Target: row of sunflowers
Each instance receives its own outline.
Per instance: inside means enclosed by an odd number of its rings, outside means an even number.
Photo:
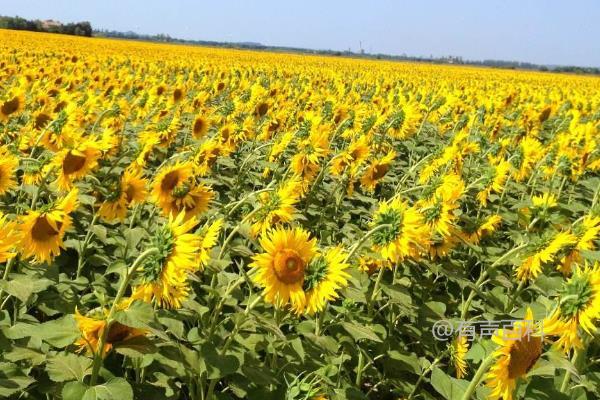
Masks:
[[[600,390],[600,251],[600,80],[593,77],[192,47],[0,30],[0,397],[40,399],[464,399],[593,399]]]

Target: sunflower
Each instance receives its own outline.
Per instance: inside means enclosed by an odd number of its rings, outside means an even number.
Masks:
[[[415,105],[411,103],[406,103],[397,111],[392,114],[388,122],[389,129],[388,132],[393,138],[400,139],[405,139],[416,133],[418,123],[421,117],[419,112]]]
[[[348,167],[351,176],[355,175],[370,153],[370,149],[367,136],[360,136],[358,140],[352,142],[346,150],[340,153],[332,160],[331,173],[336,176],[340,176]]]
[[[564,275],[568,275],[570,274],[575,263],[581,263],[582,259],[581,255],[581,251],[590,251],[596,248],[595,242],[600,236],[600,217],[588,215],[584,218],[582,222],[573,228],[573,232],[577,238],[577,242],[572,246],[566,256],[561,259],[558,269]]]
[[[181,212],[177,217],[169,216],[168,223],[159,228],[153,238],[153,247],[158,249],[157,254],[149,258],[141,268],[139,273],[141,277],[140,281],[133,289],[129,302],[137,299],[147,302],[152,302],[162,307],[173,308],[180,308],[183,300],[187,298],[189,290],[187,274],[199,270],[199,252],[202,241],[198,234],[190,232],[198,222],[194,217],[185,220],[185,213]]]
[[[457,203],[444,201],[440,198],[436,198],[436,200],[431,204],[421,209],[420,212],[423,216],[426,223],[433,234],[439,234],[444,238],[450,236],[454,229],[454,222],[456,219],[454,212],[458,207]]]
[[[210,251],[217,243],[218,237],[223,224],[223,219],[218,219],[200,233],[200,238],[199,249],[197,255],[197,264],[199,269],[202,270],[208,263],[210,259]]]
[[[581,348],[580,326],[587,334],[592,335],[596,330],[595,321],[600,319],[600,266],[597,262],[593,267],[576,267],[568,280],[564,281],[560,292],[559,305],[548,319],[543,322],[544,334],[551,336],[558,336],[559,338],[556,342],[557,346],[567,353],[574,348]]]
[[[264,288],[263,294],[266,301],[281,308],[291,302],[291,307],[297,312],[304,310],[306,303],[306,295],[304,291],[305,272],[309,264],[317,252],[316,245],[316,239],[309,239],[309,233],[301,228],[286,229],[282,228],[275,228],[259,239],[260,244],[265,252],[255,255],[251,267],[257,270],[254,279],[256,283]]]
[[[390,263],[378,258],[367,256],[361,256],[358,261],[358,269],[363,272],[365,272],[369,275],[373,274],[381,268],[387,267],[389,268],[391,267]]]
[[[255,237],[259,234],[265,234],[268,229],[281,223],[287,223],[292,221],[296,212],[295,204],[299,201],[302,190],[301,182],[298,177],[294,177],[284,182],[276,192],[266,192],[259,195],[260,208],[255,217],[255,221],[251,227],[251,234]]]
[[[198,115],[193,122],[191,131],[194,138],[196,139],[200,139],[206,135],[211,125],[211,120],[201,115]]]
[[[500,329],[492,336],[492,340],[500,346],[493,354],[495,362],[487,373],[487,386],[491,389],[490,398],[495,399],[512,400],[514,391],[518,380],[525,377],[527,373],[531,370],[541,355],[543,342],[538,326],[534,323],[532,311],[528,307],[524,320],[514,323],[513,329]]]
[[[477,194],[477,199],[482,206],[486,206],[490,195],[493,193],[500,193],[503,189],[508,179],[511,167],[510,163],[504,160],[492,167],[487,176],[484,177],[485,181],[484,185],[484,189]]]
[[[82,178],[85,176],[98,165],[98,159],[100,158],[101,152],[98,145],[93,140],[87,140],[73,148],[65,148],[55,155],[54,159],[49,165],[50,168],[55,168],[58,173],[56,183],[59,189],[64,190],[69,190],[72,186],[74,181]]]
[[[17,254],[14,250],[16,239],[17,241],[17,228],[16,223],[12,221],[8,221],[7,216],[0,212],[0,231],[2,234],[0,238],[0,263],[3,263],[14,257]]]
[[[460,231],[458,233],[462,240],[470,244],[476,245],[486,236],[490,235],[496,231],[498,227],[502,222],[502,217],[495,214],[490,216],[483,221],[479,220],[474,223],[469,223]]]
[[[24,94],[20,93],[0,103],[0,121],[6,121],[12,116],[20,112],[24,109],[25,103],[25,99]]]
[[[458,335],[453,342],[450,349],[450,355],[453,362],[457,379],[461,379],[466,376],[468,368],[466,360],[466,355],[469,349],[469,345],[467,337],[464,335]]]
[[[77,309],[74,316],[82,336],[74,343],[79,347],[79,351],[86,350],[95,354],[99,351],[100,340],[106,327],[107,321],[100,316],[96,317],[89,317],[81,315]],[[126,326],[118,322],[113,322],[110,326],[102,352],[102,356],[105,357],[115,345],[139,336],[144,336],[147,331]]]
[[[75,187],[62,200],[57,203],[46,206],[41,210],[32,210],[22,217],[19,226],[19,246],[24,257],[33,257],[36,262],[45,262],[49,263],[54,257],[60,253],[60,249],[64,247],[63,242],[63,238],[66,231],[72,225],[72,220],[69,214],[77,208],[78,203],[77,199],[78,191]]]
[[[390,168],[392,163],[396,156],[396,153],[392,150],[380,159],[375,159],[371,162],[362,176],[361,181],[362,186],[368,191],[374,191],[376,187],[381,180],[388,172]]]
[[[15,187],[17,183],[15,179],[15,172],[19,165],[19,159],[15,156],[10,153],[7,148],[3,146],[4,147],[0,147],[0,195],[4,194]]]
[[[108,196],[106,200],[101,205],[98,212],[100,217],[107,221],[112,221],[116,219],[122,221],[126,218],[127,212],[129,206],[143,202],[147,198],[146,180],[142,178],[141,172],[128,169],[123,174],[120,181]]]
[[[421,213],[414,207],[409,207],[407,203],[397,198],[390,201],[380,203],[378,210],[374,213],[372,225],[375,227],[382,225],[386,225],[386,227],[380,229],[373,234],[374,249],[379,252],[383,258],[395,262],[401,261],[407,257],[418,258],[419,254],[426,250],[430,242],[430,231],[427,226]]]
[[[544,241],[542,245],[538,247],[538,251],[526,258],[522,264],[517,269],[516,273],[518,280],[525,281],[529,279],[535,279],[541,272],[543,266],[552,262],[557,259],[560,252],[566,248],[571,248],[577,241],[577,237],[569,231],[558,232],[549,242]]]
[[[324,254],[320,254],[313,258],[308,264],[304,272],[304,280],[303,289],[306,294],[306,311],[310,314],[322,311],[328,301],[335,300],[339,296],[336,291],[348,285],[349,274],[344,271],[349,266],[345,261],[346,255],[339,247],[327,250]]]
[[[187,162],[178,164],[166,168],[158,174],[154,181],[152,191],[155,201],[161,208],[165,216],[172,214],[177,215],[183,211],[186,219],[197,215],[207,210],[215,194],[210,187],[196,184],[194,177],[194,169],[193,164]]]

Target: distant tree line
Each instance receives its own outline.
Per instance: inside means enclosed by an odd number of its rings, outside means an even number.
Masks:
[[[584,74],[600,74],[600,68],[594,67],[560,66],[550,66],[518,61],[494,60],[465,60],[461,57],[453,56],[436,57],[432,56],[426,57],[402,55],[374,54],[364,52],[364,50],[359,52],[327,50],[319,50],[280,46],[269,46],[253,42],[225,42],[181,39],[172,37],[166,34],[148,35],[129,31],[125,32],[104,30],[96,30],[92,33],[96,36],[157,42],[176,43],[219,47],[264,50],[274,52],[286,52],[323,55],[385,60],[411,61],[440,64],[450,64],[483,66],[507,69],[519,69]]]
[[[91,37],[93,30],[91,24],[87,21],[63,24],[57,21],[49,20],[29,20],[16,16],[17,17],[0,16],[0,28],[18,30],[24,30],[40,32],[58,33],[63,34]]]

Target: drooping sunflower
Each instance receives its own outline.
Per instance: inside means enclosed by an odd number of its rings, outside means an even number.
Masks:
[[[17,168],[19,164],[19,159],[8,151],[6,147],[2,146],[0,149],[0,195],[2,195],[16,186],[15,173]]]
[[[577,237],[569,231],[564,231],[558,233],[548,241],[544,241],[533,254],[526,258],[516,270],[516,275],[519,280],[524,281],[531,279],[535,279],[541,272],[543,266],[552,262],[558,258],[559,259],[559,254],[562,250],[570,248],[577,242]]]
[[[106,327],[107,321],[102,315],[98,315],[90,317],[81,315],[77,309],[75,312],[75,319],[82,336],[74,343],[79,347],[79,351],[86,351],[95,354],[99,351],[100,341]],[[113,322],[109,329],[104,346],[101,353],[103,358],[107,355],[115,345],[146,334],[145,330],[129,327],[118,322]]]
[[[356,141],[351,142],[347,149],[340,153],[332,160],[331,171],[333,175],[340,176],[347,168],[351,176],[355,175],[370,153],[370,149],[367,136],[360,136]]]
[[[223,223],[223,219],[218,219],[204,229],[199,233],[200,237],[199,249],[197,255],[197,263],[200,270],[204,269],[208,263],[210,259],[210,250],[216,245]]]
[[[292,177],[286,182],[284,182],[276,192],[271,192],[261,193],[259,196],[261,207],[254,218],[255,222],[251,225],[251,234],[255,237],[259,234],[265,234],[267,230],[279,224],[291,222],[296,211],[295,205],[299,200],[302,193],[302,186],[298,177]]]
[[[336,247],[314,257],[308,264],[305,271],[303,288],[306,295],[306,305],[305,309],[307,313],[312,314],[322,311],[328,301],[332,301],[339,297],[338,290],[348,285],[349,274],[343,271],[350,266],[345,262],[346,255],[340,248]]]
[[[418,258],[421,253],[426,251],[430,241],[430,231],[427,226],[421,213],[414,207],[409,207],[407,203],[396,197],[390,201],[380,203],[378,210],[374,213],[372,227],[383,225],[387,226],[380,229],[373,234],[374,250],[380,252],[383,258],[395,262],[399,262],[408,257],[414,258]]]
[[[154,181],[152,191],[155,200],[162,210],[165,216],[172,214],[177,215],[183,211],[185,214],[185,218],[190,218],[199,214],[207,210],[215,194],[210,187],[202,185],[196,183],[194,177],[194,167],[190,162],[176,164],[166,168],[159,173]]]
[[[264,287],[263,294],[266,301],[279,307],[283,307],[289,303],[296,312],[304,310],[306,303],[306,295],[304,288],[305,272],[317,251],[315,238],[310,239],[309,233],[301,228],[286,229],[282,228],[275,228],[259,239],[260,244],[265,252],[255,255],[251,267],[257,270],[254,279],[257,284]]]
[[[75,188],[68,193],[63,199],[57,202],[46,206],[39,210],[32,210],[22,217],[19,226],[19,246],[24,257],[31,257],[37,262],[49,262],[60,253],[60,249],[63,248],[63,238],[65,233],[70,227],[72,223],[72,219],[69,214],[77,208],[78,202],[77,197],[79,191]]]
[[[390,169],[392,163],[396,156],[396,153],[392,150],[380,159],[375,159],[371,162],[362,176],[361,181],[361,185],[368,191],[374,191],[376,187],[383,177],[387,174]]]
[[[406,103],[397,111],[391,114],[388,123],[389,128],[388,133],[393,137],[399,139],[405,139],[415,134],[417,130],[417,126],[421,117],[417,107],[412,103]]]
[[[562,275],[568,275],[572,272],[573,265],[582,261],[581,251],[588,251],[596,249],[595,241],[600,237],[600,217],[589,215],[583,219],[581,223],[577,225],[573,228],[573,232],[577,238],[577,242],[569,248],[571,250],[560,260],[560,264],[557,269],[564,274]]]
[[[98,144],[91,140],[87,140],[72,148],[66,148],[57,153],[48,167],[55,168],[57,174],[56,183],[59,189],[64,190],[69,190],[72,186],[74,181],[78,180],[84,177],[98,165],[98,160],[101,154]]]
[[[458,207],[457,203],[444,201],[440,198],[436,198],[434,202],[420,210],[420,212],[429,228],[432,233],[440,235],[444,238],[450,236],[455,228],[454,223],[457,218],[454,213],[454,212]]]
[[[450,351],[450,355],[454,365],[456,378],[461,379],[466,376],[468,368],[467,362],[465,358],[469,348],[468,338],[464,335],[459,334],[452,343]]]
[[[142,266],[139,273],[141,281],[133,288],[130,302],[137,299],[147,302],[152,302],[162,307],[171,308],[180,308],[183,300],[187,298],[189,290],[188,281],[188,274],[199,269],[199,254],[201,239],[198,234],[189,232],[196,226],[197,222],[193,217],[185,220],[185,213],[182,212],[175,217],[170,214],[168,222],[157,230],[153,238],[153,247],[158,248],[158,253],[150,257]]]
[[[458,232],[462,240],[470,244],[477,245],[481,240],[483,238],[494,233],[498,227],[502,222],[502,218],[498,215],[494,214],[482,220],[478,220],[473,223],[469,223],[470,221]]]
[[[136,171],[129,169],[124,172],[117,185],[114,187],[100,207],[98,213],[100,217],[107,221],[112,221],[116,219],[122,221],[126,218],[128,208],[133,204],[137,204],[142,202],[146,199],[147,193],[146,187],[147,183],[142,176],[141,171]]]
[[[500,346],[494,353],[495,362],[487,373],[487,386],[491,388],[490,399],[512,400],[514,391],[518,380],[525,377],[541,356],[543,342],[538,326],[534,321],[532,311],[528,307],[524,320],[515,322],[512,329],[500,329],[492,336],[492,340]]]
[[[545,335],[560,337],[554,344],[566,353],[573,349],[582,347],[580,328],[590,336],[596,331],[595,323],[600,317],[600,266],[597,262],[593,267],[576,267],[571,277],[563,283],[560,293],[558,306],[549,318],[544,321],[543,327]]]

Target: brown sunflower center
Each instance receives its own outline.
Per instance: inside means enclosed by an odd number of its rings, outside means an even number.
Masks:
[[[36,219],[36,221],[31,231],[32,237],[35,241],[42,242],[48,241],[59,234],[59,231],[62,225],[62,222],[57,222],[56,226],[59,230],[57,230],[53,227],[49,223],[46,216],[42,215]]]
[[[118,321],[112,324],[108,333],[106,341],[111,344],[121,342],[127,338],[131,332],[131,328],[121,324]]]
[[[129,204],[135,197],[136,193],[136,189],[133,184],[128,184],[125,191],[126,199]]]
[[[19,109],[20,105],[20,101],[18,97],[14,97],[14,98],[10,100],[5,102],[2,106],[0,110],[4,115],[9,115],[15,112]]]
[[[164,192],[169,192],[173,190],[177,185],[178,184],[180,179],[178,171],[171,171],[165,175],[161,183],[161,190]]]
[[[197,119],[194,123],[193,129],[193,133],[197,135],[203,132],[205,125],[205,121],[201,119]]]
[[[43,113],[39,113],[35,118],[34,124],[34,128],[39,130],[45,127],[51,119],[52,118],[48,115]]]
[[[276,253],[274,260],[274,265],[275,273],[279,280],[287,284],[291,284],[300,282],[304,279],[305,263],[296,251],[292,249],[285,249]]]
[[[270,106],[266,103],[263,102],[259,104],[258,105],[256,108],[256,114],[260,117],[264,116],[268,111],[269,107]]]
[[[389,166],[385,164],[379,164],[381,165],[376,165],[373,170],[372,175],[373,179],[376,180],[380,179],[384,176],[385,176],[389,169]]]
[[[66,156],[63,162],[63,172],[68,175],[77,172],[82,169],[85,164],[86,158],[85,156],[77,155],[70,151],[69,151]]]
[[[540,337],[528,335],[522,338],[515,343],[513,345],[510,351],[510,359],[508,367],[508,374],[510,379],[515,379],[523,376],[532,368],[540,356],[542,348],[542,342]]]

